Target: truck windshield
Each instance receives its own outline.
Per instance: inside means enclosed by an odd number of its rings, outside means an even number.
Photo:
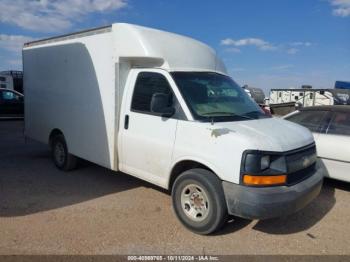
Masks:
[[[172,72],[171,74],[193,115],[196,120],[205,121],[213,121],[217,122],[228,121],[236,121],[256,119],[269,117],[263,111],[246,93],[243,89],[234,82],[230,77],[216,73],[208,72]]]

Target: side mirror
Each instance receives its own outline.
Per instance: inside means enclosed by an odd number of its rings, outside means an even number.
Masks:
[[[164,117],[171,117],[175,112],[175,108],[168,105],[171,105],[172,96],[168,94],[160,93],[154,93],[151,100],[151,112],[154,113],[158,114]]]

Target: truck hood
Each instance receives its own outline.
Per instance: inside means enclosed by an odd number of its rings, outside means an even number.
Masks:
[[[215,123],[211,127],[213,135],[219,135],[222,133],[234,135],[239,135],[245,137],[249,142],[254,144],[256,150],[275,151],[283,152],[299,148],[310,144],[314,142],[311,132],[306,128],[286,120],[275,118],[267,118],[265,119],[250,120],[244,121]]]

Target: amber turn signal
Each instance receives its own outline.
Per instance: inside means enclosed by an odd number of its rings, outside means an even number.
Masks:
[[[243,180],[244,184],[247,185],[257,185],[255,186],[264,185],[274,185],[285,184],[287,179],[287,177],[286,175],[268,176],[260,176],[248,175],[244,175]]]

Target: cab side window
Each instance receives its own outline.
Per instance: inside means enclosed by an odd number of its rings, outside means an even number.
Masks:
[[[346,135],[350,136],[350,113],[342,112],[335,112],[328,128],[327,133],[327,134]]]
[[[312,132],[321,132],[322,128],[322,127],[326,125],[328,120],[328,112],[326,111],[302,111],[298,113],[291,116],[291,117],[287,118],[287,120],[294,122],[303,126],[307,128]]]
[[[148,72],[142,72],[138,74],[135,86],[131,106],[131,110],[134,111],[144,113],[151,113],[150,104],[151,106],[151,101],[153,94],[157,93],[161,93],[166,94],[171,96],[168,97],[172,97],[172,91],[170,86],[166,78],[162,75],[158,73]],[[172,101],[169,101],[169,107],[172,103]]]

